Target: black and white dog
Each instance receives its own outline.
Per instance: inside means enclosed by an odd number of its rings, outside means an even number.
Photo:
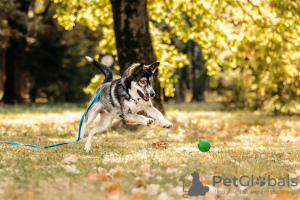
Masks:
[[[100,90],[101,90],[101,94],[97,101],[94,103],[86,113],[85,122],[81,129],[81,139],[84,135],[89,124],[95,119],[98,114],[100,114],[100,120],[96,126],[91,129],[86,143],[84,149],[86,152],[90,152],[92,138],[95,133],[103,131],[108,128],[114,118],[120,119],[122,118],[129,124],[141,124],[149,126],[154,122],[153,118],[157,120],[165,128],[170,128],[174,125],[166,120],[162,114],[152,104],[150,98],[155,96],[155,92],[151,86],[153,74],[160,63],[156,62],[149,65],[144,65],[144,63],[138,64],[134,64],[126,70],[123,76],[119,79],[113,80],[113,75],[111,70],[106,66],[98,62],[87,56],[86,57],[87,60],[104,73],[105,78],[102,84],[96,89],[90,102],[90,104]],[[142,115],[136,114],[140,111],[144,111],[152,118],[148,118]]]

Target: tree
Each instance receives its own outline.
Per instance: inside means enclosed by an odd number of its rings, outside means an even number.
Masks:
[[[120,66],[116,66],[122,72],[130,65],[135,62],[145,61],[146,63],[153,62],[157,60],[162,63],[155,75],[154,88],[158,94],[155,99],[160,110],[163,110],[163,99],[160,84],[165,90],[168,95],[173,95],[173,84],[177,78],[174,74],[178,67],[182,67],[188,63],[187,57],[177,51],[177,49],[172,45],[167,31],[163,32],[156,27],[154,23],[148,21],[149,19],[147,5],[147,1],[111,1],[111,5],[107,0],[94,2],[86,0],[82,1],[70,0],[54,0],[59,6],[56,17],[61,25],[68,29],[72,29],[76,22],[86,24],[94,31],[100,24],[103,32],[103,40],[99,43],[103,53],[114,53],[118,51],[118,59]],[[98,76],[91,81],[87,91],[92,92],[96,85],[102,83]],[[123,13],[124,18],[118,12]],[[161,75],[158,80],[158,73]],[[133,38],[128,37],[133,35]],[[128,30],[124,29],[125,26]]]
[[[5,52],[5,65],[6,81],[4,87],[4,93],[2,101],[6,103],[23,103],[24,99],[26,78],[26,73],[24,67],[26,60],[26,50],[27,42],[26,38],[28,29],[27,30],[28,22],[28,12],[30,4],[30,1],[23,0],[18,2],[20,3],[14,6],[18,7],[18,12],[12,12],[7,21],[12,33],[10,38],[8,42],[9,46],[7,48]],[[14,0],[11,4],[17,4]]]
[[[199,102],[204,101],[205,99],[204,93],[205,87],[205,79],[206,71],[204,67],[205,63],[205,61],[202,54],[202,49],[200,46],[200,45],[193,41],[190,41],[191,51],[191,57],[193,68],[193,92],[192,101]]]
[[[87,54],[94,53],[98,47],[97,42],[101,39],[101,34],[93,32],[85,26],[77,26],[74,31],[67,31],[57,24],[57,20],[53,18],[56,8],[56,4],[48,0],[30,1],[12,1],[6,0],[0,2],[0,19],[1,75],[1,81],[5,80],[4,95],[2,101],[5,103],[13,103],[34,102],[39,99],[43,102],[50,101],[66,101],[70,102],[85,100],[83,93],[83,89],[89,82],[90,78],[93,74],[93,69],[83,66],[82,62]]]
[[[118,57],[120,69],[122,75],[128,67],[137,62],[141,63],[150,64],[156,62],[156,58],[153,47],[149,30],[148,14],[147,5],[147,0],[139,0],[135,1],[129,0],[111,0],[114,22],[114,28],[116,41],[116,45],[118,53]],[[153,80],[153,87],[157,94],[154,99],[154,104],[160,111],[164,112],[163,99],[163,95],[158,76],[158,72],[155,72]]]
[[[274,0],[266,1],[240,0],[194,1],[178,0],[174,1],[148,0],[149,25],[154,51],[158,60],[163,62],[163,67],[159,67],[160,82],[165,91],[167,96],[172,96],[174,92],[173,86],[178,76],[174,75],[177,68],[186,65],[187,58],[178,52],[171,42],[171,39],[174,35],[185,44],[191,40],[200,45],[208,76],[214,77],[208,80],[214,80],[225,74],[235,74],[237,78],[235,85],[227,86],[223,84],[224,91],[223,95],[229,100],[233,99],[243,107],[272,109],[287,112],[286,110],[300,110],[297,103],[300,97],[299,82],[299,73],[300,57],[298,52],[299,46],[300,28],[299,3],[293,0],[286,0],[280,1]],[[59,22],[70,30],[78,22],[88,24],[90,28],[94,29],[101,23],[104,39],[99,43],[103,51],[115,51],[115,40],[113,28],[113,19],[111,9],[111,5],[108,0],[98,1],[80,0],[53,0],[57,3],[61,4],[61,8],[57,10]]]

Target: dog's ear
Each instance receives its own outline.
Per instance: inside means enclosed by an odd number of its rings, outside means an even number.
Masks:
[[[155,62],[147,66],[145,66],[145,69],[148,70],[150,69],[153,74],[157,68],[160,64],[160,62]]]
[[[140,63],[142,64],[137,64],[131,67],[129,71],[129,76],[133,75],[137,75],[139,72],[139,71],[143,69],[144,63]]]

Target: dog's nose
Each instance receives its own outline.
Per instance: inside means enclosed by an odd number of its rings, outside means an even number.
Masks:
[[[150,96],[153,97],[155,96],[155,92],[151,91]]]

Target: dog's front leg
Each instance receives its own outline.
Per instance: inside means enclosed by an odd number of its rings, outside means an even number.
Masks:
[[[126,123],[131,124],[141,124],[149,126],[149,125],[153,124],[154,120],[150,118],[148,118],[144,116],[136,114],[126,114],[124,117],[124,121],[125,119]]]
[[[145,108],[146,113],[151,117],[157,120],[161,124],[163,128],[170,128],[174,125],[173,124],[165,119],[161,112],[151,105],[146,109]]]

